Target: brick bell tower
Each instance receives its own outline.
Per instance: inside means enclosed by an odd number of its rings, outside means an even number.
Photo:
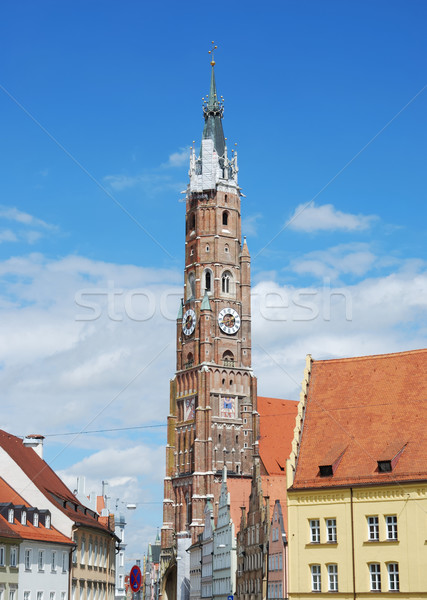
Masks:
[[[203,529],[205,504],[209,499],[217,510],[222,468],[227,465],[229,482],[232,478],[251,478],[252,455],[257,452],[258,423],[256,379],[251,369],[250,257],[246,241],[241,242],[241,192],[238,182],[237,151],[229,156],[222,126],[223,100],[217,97],[214,68],[215,64],[212,54],[210,93],[203,106],[204,126],[200,154],[196,156],[195,147],[191,149],[189,179],[186,194],[186,215],[184,293],[177,319],[177,343],[176,374],[170,385],[170,412],[168,420],[162,537],[163,559],[168,558],[169,567],[164,564],[163,573],[170,568],[176,556],[179,539],[187,538],[193,544]]]

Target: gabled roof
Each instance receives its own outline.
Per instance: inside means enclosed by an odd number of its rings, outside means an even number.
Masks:
[[[427,349],[399,353],[332,360],[321,360],[312,362],[301,442],[292,489],[385,484],[409,481],[427,481]],[[378,461],[389,461],[392,471],[380,472]],[[320,465],[329,466],[330,475],[320,476]]]
[[[99,529],[114,535],[107,527],[98,521],[96,513],[83,506],[46,462],[40,458],[36,452],[31,448],[24,446],[21,438],[12,435],[0,429],[0,446],[14,461],[28,477],[48,499],[52,502],[65,514],[72,520],[84,526]]]
[[[298,409],[298,402],[291,400],[287,400],[262,397],[257,397],[257,408],[260,415],[260,428],[259,451],[262,462],[267,475],[281,475],[285,476],[286,461],[290,454],[296,421],[296,417]]]
[[[61,533],[54,527],[47,528],[41,523],[36,527],[27,519],[26,525],[22,525],[16,517],[13,523],[9,523],[4,516],[0,514],[0,536],[15,538],[22,540],[31,540],[65,544],[69,545],[73,545],[72,540]],[[4,479],[0,477],[0,502],[11,502],[15,505],[23,505],[29,508],[30,506]]]

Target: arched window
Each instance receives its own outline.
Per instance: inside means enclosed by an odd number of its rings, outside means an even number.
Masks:
[[[229,253],[229,247],[227,243],[224,248],[225,253]]]
[[[223,226],[227,226],[228,224],[229,213],[226,211],[224,211],[222,215],[222,222]]]
[[[187,299],[190,299],[195,297],[195,276],[193,272],[192,272],[188,275],[187,290]]]
[[[223,353],[222,358],[224,366],[234,367],[234,356],[232,352],[229,350],[227,350]]]
[[[208,253],[210,250],[210,248],[208,244],[206,246],[206,252]]]
[[[231,293],[231,287],[232,277],[231,272],[227,271],[223,273],[222,278],[222,292],[227,294]]]
[[[205,284],[205,291],[207,292],[211,292],[212,290],[212,273],[208,268],[205,272],[204,276]]]

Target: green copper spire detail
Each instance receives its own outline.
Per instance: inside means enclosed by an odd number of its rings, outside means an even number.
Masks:
[[[209,298],[207,292],[205,292],[205,294],[201,304],[201,310],[212,310],[210,304]]]
[[[223,110],[224,110],[222,101],[218,100],[216,88],[214,67],[216,62],[212,60],[211,64],[212,68],[210,90],[208,100],[203,109],[205,122],[203,133],[203,139],[212,139],[214,142],[214,147],[220,159],[224,156],[225,148],[225,139],[222,124]]]

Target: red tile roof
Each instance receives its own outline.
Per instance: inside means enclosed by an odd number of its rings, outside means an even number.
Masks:
[[[65,514],[72,520],[85,526],[111,532],[108,528],[99,522],[79,501],[47,463],[39,457],[37,453],[31,448],[24,446],[21,438],[12,435],[0,429],[0,445],[9,455],[45,496],[52,502]]]
[[[303,430],[293,488],[312,488],[427,480],[427,349],[399,353],[343,359],[313,361],[309,386]],[[334,475],[319,477],[319,466],[335,462]],[[394,461],[392,472],[378,472],[378,460]]]
[[[50,542],[73,545],[72,540],[61,533],[52,526],[48,530],[41,522],[37,528],[27,518],[27,524],[23,526],[17,518],[14,519],[14,523],[9,523],[2,514],[0,516],[0,535],[8,537],[31,540]],[[16,505],[30,506],[4,479],[0,477],[0,502],[11,502]]]
[[[296,422],[296,417],[298,410],[298,402],[291,400],[287,400],[262,397],[257,397],[257,408],[260,415],[260,428],[259,451],[262,462],[266,470],[269,475],[285,475],[286,461],[291,452],[291,448]]]

